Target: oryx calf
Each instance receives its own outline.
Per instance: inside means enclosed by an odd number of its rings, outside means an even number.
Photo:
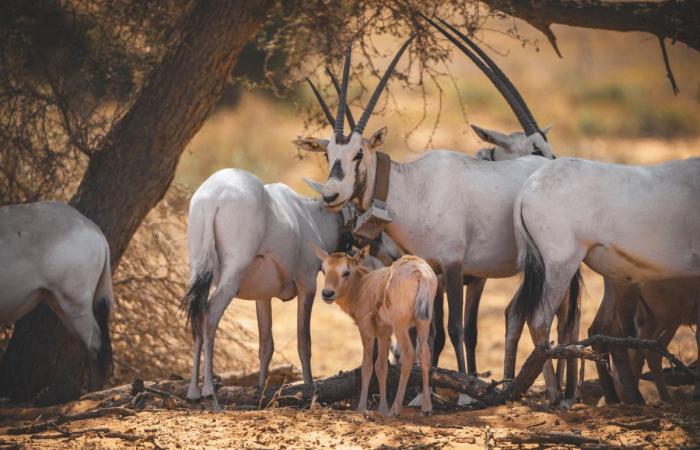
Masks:
[[[101,230],[91,221],[69,205],[58,202],[39,202],[35,203],[0,207],[0,307],[0,324],[13,323],[30,312],[42,301],[46,301],[63,323],[83,344],[87,352],[89,364],[89,387],[91,391],[101,388],[112,367],[112,354],[109,330],[109,313],[114,304],[112,289],[109,246]]]
[[[309,324],[316,287],[316,276],[321,264],[305,242],[311,242],[329,251],[335,251],[339,244],[342,215],[327,210],[320,200],[301,197],[284,184],[264,185],[258,178],[246,171],[234,169],[224,169],[210,176],[194,194],[190,203],[188,237],[190,265],[192,274],[191,286],[183,302],[194,337],[194,357],[192,377],[187,395],[190,400],[213,395],[213,408],[218,409],[213,382],[213,349],[215,333],[224,311],[233,298],[255,300],[258,323],[260,370],[259,385],[263,387],[274,348],[271,327],[271,298],[276,297],[286,301],[298,296],[297,319],[298,350],[305,383],[312,383],[310,362],[311,348]],[[204,348],[204,378],[202,391],[198,385],[199,363],[202,344]],[[216,287],[210,297],[209,291],[212,284]]]
[[[369,385],[372,374],[372,360],[375,337],[378,341],[378,351],[375,368],[379,383],[380,401],[379,412],[384,415],[400,415],[407,383],[416,352],[420,359],[423,379],[422,414],[429,414],[432,410],[429,386],[430,352],[428,341],[434,298],[437,287],[437,278],[428,264],[421,259],[411,256],[403,256],[390,266],[369,272],[359,264],[368,253],[368,246],[354,257],[341,253],[330,254],[314,245],[314,250],[321,261],[325,280],[321,296],[326,303],[337,303],[357,324],[362,340],[363,349],[362,372],[362,389],[357,410],[366,411]],[[392,332],[394,333],[403,353],[398,390],[390,412],[386,396],[386,381],[388,370],[388,359]],[[413,347],[408,330],[415,326],[417,336],[417,351]]]
[[[567,158],[550,162],[532,175],[524,184],[515,203],[514,216],[520,263],[524,266],[525,275],[509,319],[507,346],[506,377],[514,367],[517,339],[524,319],[528,318],[533,341],[537,343],[547,341],[553,317],[582,262],[598,273],[621,284],[700,276],[700,157],[651,166],[627,166]],[[550,360],[544,367],[550,401],[558,397],[557,385]],[[629,363],[619,350],[613,350],[613,357],[622,379],[631,377]],[[625,384],[625,401],[643,402],[637,388]],[[634,309],[625,302],[615,312],[620,317],[632,317]],[[700,330],[696,336],[700,343]]]
[[[698,325],[698,308],[700,304],[700,278],[685,278],[680,279],[643,283],[639,285],[638,290],[642,300],[638,303],[634,321],[637,338],[657,340],[662,346],[667,347],[681,325]],[[657,352],[650,350],[646,351],[633,348],[630,352],[631,365],[637,382],[640,378],[645,359],[648,365],[661,400],[665,402],[671,401],[662,370],[662,356]],[[694,396],[700,395],[700,388],[696,388]]]

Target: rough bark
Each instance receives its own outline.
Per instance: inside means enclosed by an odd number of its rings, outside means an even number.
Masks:
[[[700,51],[700,2],[695,0],[636,1],[586,0],[481,0],[486,4],[498,11],[524,20],[545,34],[556,49],[555,38],[549,27],[553,24],[618,31],[630,31],[647,32],[660,37],[682,42],[694,49]]]
[[[265,14],[271,6],[271,1],[255,1],[201,0],[194,6],[177,43],[170,49],[143,88],[131,108],[108,134],[99,152],[92,156],[81,184],[71,203],[99,226],[109,240],[112,266],[116,267],[132,236],[149,210],[161,200],[172,181],[179,158],[188,142],[199,129],[219,98],[240,52],[262,25]],[[47,306],[41,306],[17,323],[11,340],[0,364],[0,394],[21,401],[33,401],[40,391],[45,392],[37,402],[44,404],[61,402],[77,397],[80,393],[85,365],[83,352],[76,339],[66,331],[53,312]]]

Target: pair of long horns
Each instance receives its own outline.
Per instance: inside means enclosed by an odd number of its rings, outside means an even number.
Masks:
[[[431,19],[418,11],[418,14],[426,20],[471,59],[496,87],[514,112],[526,135],[529,136],[537,132],[546,140],[546,135],[542,132],[524,100],[513,84],[491,58],[468,37],[453,26],[441,19],[437,18],[444,26],[448,28],[468,45],[474,52],[468,48],[461,42],[446,30]]]
[[[334,119],[330,110],[312,81],[307,76],[306,80],[309,84],[321,107],[330,125],[334,128],[335,138],[337,143],[345,142],[344,129],[344,118],[347,117],[351,129],[351,133],[355,132],[362,135],[380,96],[383,91],[399,60],[415,36],[414,34],[406,40],[393,59],[380,80],[360,118],[356,124],[350,110],[347,106],[347,91],[349,80],[349,73],[352,42],[346,48],[343,72],[342,84],[339,84],[336,78],[329,68],[325,69],[330,77],[339,97],[338,107],[336,115]]]

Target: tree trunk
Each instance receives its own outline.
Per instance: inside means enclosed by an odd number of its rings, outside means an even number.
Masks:
[[[92,156],[81,184],[71,203],[101,228],[110,244],[112,268],[116,267],[132,236],[148,212],[162,199],[173,179],[179,158],[188,142],[199,129],[219,98],[240,52],[260,28],[271,5],[270,1],[255,1],[201,0],[195,5],[182,31],[180,40],[167,53],[139,94],[133,106],[108,134],[99,152]],[[77,397],[80,393],[86,363],[84,354],[76,339],[66,331],[53,312],[47,306],[41,306],[17,323],[11,340],[0,364],[0,396],[7,396],[20,401],[31,401],[43,390],[38,402],[44,404],[60,402]]]

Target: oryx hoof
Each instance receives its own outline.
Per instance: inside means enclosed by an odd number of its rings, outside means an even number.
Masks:
[[[190,385],[190,387],[189,387],[186,395],[186,399],[191,402],[197,402],[201,399],[202,395],[201,396],[201,391],[197,385]]]
[[[217,395],[212,395],[210,396],[204,396],[203,395],[202,400],[209,404],[209,405],[208,409],[212,412],[218,412],[222,411],[222,409],[220,405],[216,396]]]
[[[432,409],[427,409],[429,410],[421,410],[421,416],[426,417],[431,416],[432,414]]]

